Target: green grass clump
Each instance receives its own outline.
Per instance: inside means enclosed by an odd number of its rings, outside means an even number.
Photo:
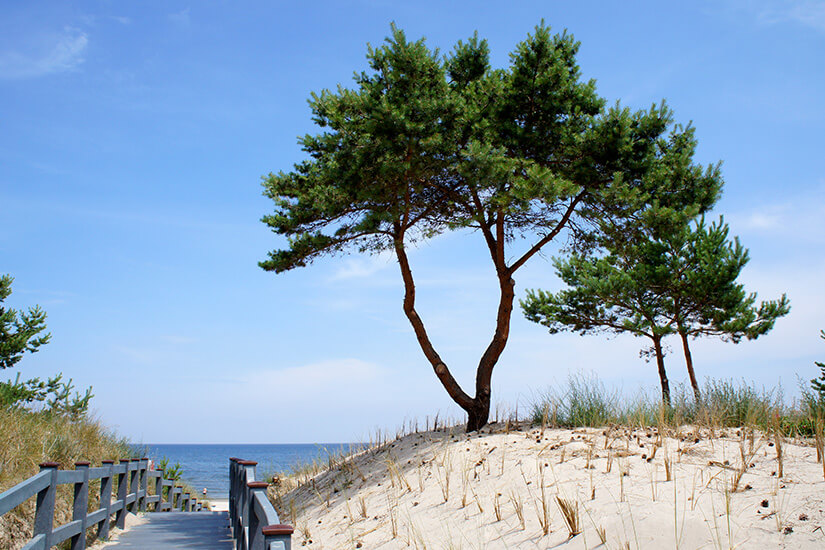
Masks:
[[[615,421],[620,412],[621,404],[619,392],[608,390],[600,380],[594,376],[579,375],[570,376],[566,387],[562,389],[548,389],[539,396],[532,406],[532,413],[531,418],[534,423],[556,426],[601,426]]]
[[[802,399],[787,405],[781,388],[761,389],[742,381],[707,379],[701,392],[702,398],[697,403],[691,390],[684,385],[676,385],[671,392],[671,406],[663,407],[657,392],[641,392],[629,399],[618,390],[608,388],[594,375],[575,374],[570,376],[565,386],[547,389],[532,401],[530,420],[535,424],[562,427],[599,427],[608,425],[647,426],[655,425],[663,420],[670,424],[692,424],[723,427],[752,426],[767,430],[780,430],[785,434],[814,435],[816,414],[823,415],[825,404],[817,395],[801,386]]]
[[[42,412],[33,412],[18,408],[0,408],[0,493],[8,489],[38,472],[40,463],[50,461],[59,463],[61,469],[73,469],[76,461],[90,461],[93,466],[99,466],[103,459],[116,460],[135,457],[135,451],[125,440],[110,433],[97,421],[87,417],[74,419],[70,417]],[[21,547],[31,538],[36,498],[32,498],[0,518],[0,548],[9,549]],[[55,525],[62,525],[71,520],[73,497],[71,485],[59,486],[55,514]],[[100,482],[92,482],[90,489],[90,509],[97,509]]]

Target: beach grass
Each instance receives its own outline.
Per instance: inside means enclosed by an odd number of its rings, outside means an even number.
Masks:
[[[671,406],[663,406],[658,393],[641,391],[629,396],[618,389],[608,387],[594,375],[575,374],[569,377],[566,384],[535,393],[529,404],[529,419],[533,424],[551,427],[601,427],[610,425],[632,427],[654,426],[666,421],[670,425],[692,424],[707,427],[733,427],[746,426],[769,430],[780,429],[783,433],[813,437],[816,432],[816,419],[823,416],[825,407],[821,398],[800,384],[800,397],[788,403],[781,388],[760,388],[745,381],[707,379],[701,391],[701,401],[696,401],[690,388],[683,384],[677,384],[671,392]]]
[[[38,472],[40,462],[57,462],[61,469],[73,469],[76,462],[87,461],[99,466],[101,460],[110,459],[132,458],[136,456],[135,451],[127,441],[110,432],[98,421],[89,417],[76,419],[45,412],[35,412],[14,408],[0,409],[0,492],[4,491]],[[0,548],[13,549],[22,547],[31,538],[35,504],[33,498],[0,518]],[[58,487],[55,515],[55,525],[61,525],[71,520],[73,498],[71,485]],[[99,481],[95,481],[90,488],[90,510],[96,509],[99,490]]]
[[[500,407],[493,422],[478,432],[467,434],[458,423],[405,422],[404,428],[378,436],[364,446],[271,476],[270,497],[284,521],[296,525],[297,543],[319,548],[425,548],[550,547],[570,539],[571,548],[645,548],[651,543],[681,548],[702,547],[727,548],[756,543],[766,547],[792,542],[800,548],[816,548],[825,543],[825,462],[822,455],[823,423],[816,400],[803,390],[802,397],[787,405],[780,390],[762,390],[741,381],[706,381],[701,403],[695,403],[692,392],[677,387],[669,409],[642,392],[629,398],[591,377],[577,376],[562,387],[540,393],[523,410],[530,416],[519,420],[515,408]]]

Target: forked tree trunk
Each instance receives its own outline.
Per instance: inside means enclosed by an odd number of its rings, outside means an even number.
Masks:
[[[475,405],[471,410],[467,411],[468,415],[466,430],[468,432],[476,431],[484,427],[487,423],[489,419],[490,401],[490,396],[488,392],[486,401],[479,399],[478,395],[473,401]]]
[[[691,385],[692,386],[695,398],[697,404],[701,402],[701,395],[698,383],[696,379],[691,353],[689,349],[688,337],[686,331],[680,328],[679,333],[682,341],[685,359]]]
[[[659,375],[660,379],[663,403],[670,407],[671,403],[669,384],[664,363],[664,355],[661,343],[661,336],[654,336],[653,339],[655,352]]]
[[[415,284],[402,240],[396,239],[395,250],[405,287],[405,292],[403,309],[415,332],[419,345],[432,366],[437,377],[449,395],[468,415],[467,432],[478,430],[488,423],[491,397],[491,381],[493,369],[505,347],[509,336],[510,320],[515,296],[513,279],[506,273],[499,274],[500,295],[495,333],[491,341],[480,360],[476,375],[476,395],[472,397],[465,393],[433,347],[422,321],[415,308]]]

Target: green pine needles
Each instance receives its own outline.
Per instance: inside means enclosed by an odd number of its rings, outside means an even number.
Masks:
[[[816,361],[815,365],[820,369],[821,373],[819,377],[811,380],[811,388],[818,394],[820,403],[825,403],[825,362],[820,362]],[[820,330],[820,337],[825,341],[825,330]]]
[[[596,248],[555,259],[556,271],[568,287],[554,294],[531,289],[521,304],[527,318],[548,327],[551,333],[570,331],[586,334],[598,332],[626,333],[648,338],[653,348],[642,355],[655,356],[664,402],[670,405],[670,388],[665,368],[663,339],[670,334],[679,334],[695,399],[700,402],[701,395],[689,346],[689,337],[714,336],[736,344],[744,338],[755,339],[771,330],[777,319],[787,314],[791,308],[784,293],[778,300],[756,303],[757,294],[747,292],[737,280],[748,259],[748,252],[737,239],[728,239],[729,229],[723,219],[706,226],[704,216],[692,219],[689,215],[677,214],[669,208],[656,205],[648,208],[635,224],[618,232],[607,226],[600,234]],[[698,204],[685,212],[703,210]]]
[[[25,353],[33,353],[50,340],[50,334],[41,334],[46,328],[45,320],[47,314],[38,306],[30,307],[27,312],[6,308],[2,303],[12,294],[11,285],[15,278],[9,275],[2,275],[0,279],[0,369],[10,368],[16,365]]]
[[[649,205],[660,204],[680,213],[688,206],[704,212],[715,200],[721,187],[718,165],[703,167],[692,162],[695,145],[692,129],[674,125],[671,111],[664,103],[634,112],[597,95],[595,81],[583,81],[576,57],[579,45],[567,32],[554,35],[543,22],[511,53],[509,67],[492,68],[487,43],[476,35],[458,43],[447,56],[429,48],[423,39],[411,42],[395,25],[384,44],[367,52],[368,70],[357,74],[352,88],[339,87],[311,95],[310,106],[319,131],[299,140],[308,158],[287,172],[272,173],[264,178],[264,194],[273,201],[274,210],[261,220],[275,233],[288,238],[285,247],[271,251],[260,267],[277,273],[308,265],[319,258],[336,254],[391,252],[396,256],[404,286],[403,308],[428,363],[451,398],[468,413],[468,431],[485,426],[489,416],[492,372],[508,341],[516,272],[560,235],[586,248],[597,247],[610,219],[614,228],[633,227]],[[416,307],[416,284],[407,251],[411,244],[456,229],[482,238],[497,278],[499,299],[494,331],[478,362],[474,391],[464,391],[434,347]]]

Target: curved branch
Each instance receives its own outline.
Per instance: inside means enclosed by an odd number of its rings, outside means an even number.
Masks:
[[[403,240],[403,233],[400,226],[396,225],[397,234],[394,239],[394,247],[399,264],[405,289],[405,293],[403,305],[404,312],[413,328],[422,351],[432,366],[436,375],[452,399],[465,410],[469,411],[473,405],[473,399],[464,392],[434,348],[428,336],[423,323],[415,308],[415,284],[406,253]]]

